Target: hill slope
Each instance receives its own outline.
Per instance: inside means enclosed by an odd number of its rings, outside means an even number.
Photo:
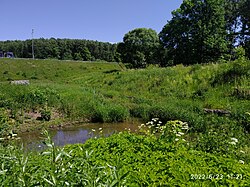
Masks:
[[[222,64],[197,65],[186,67],[179,65],[174,67],[164,68],[151,67],[141,70],[127,70],[115,63],[100,62],[96,63],[47,60],[34,60],[0,59],[0,131],[2,135],[12,129],[35,128],[45,124],[50,125],[76,121],[109,122],[128,120],[133,117],[139,117],[145,122],[154,118],[145,130],[141,124],[142,130],[139,135],[128,132],[113,135],[107,138],[93,139],[84,144],[74,145],[69,145],[63,148],[54,147],[49,136],[45,142],[49,149],[42,153],[26,153],[18,147],[10,145],[4,146],[0,143],[0,160],[2,165],[0,182],[4,185],[31,186],[59,186],[70,185],[91,186],[95,185],[118,186],[158,186],[162,185],[177,186],[183,185],[196,186],[228,186],[233,185],[248,186],[250,178],[249,168],[250,154],[249,142],[250,118],[250,61],[243,60]],[[30,85],[10,85],[9,80],[30,79]],[[39,121],[34,117],[40,117]]]
[[[178,119],[190,122],[196,130],[202,130],[203,126],[203,122],[201,118],[206,118],[211,115],[204,114],[204,108],[209,109],[218,109],[232,113],[227,118],[239,120],[239,117],[250,111],[249,99],[250,97],[250,65],[249,61],[238,61],[225,64],[197,65],[186,67],[180,65],[168,68],[162,68],[150,67],[146,69],[138,70],[123,70],[118,64],[101,62],[96,63],[90,62],[77,62],[50,60],[40,60],[0,59],[1,103],[2,108],[8,108],[17,114],[20,107],[26,111],[34,110],[38,111],[46,107],[52,110],[55,110],[66,118],[73,120],[83,119],[98,122],[106,121],[104,122],[122,121],[132,117],[137,117],[147,120],[153,117],[159,117],[165,121],[172,119]],[[27,87],[23,86],[15,86],[7,84],[11,80],[18,80],[21,79],[29,79],[31,84]]]

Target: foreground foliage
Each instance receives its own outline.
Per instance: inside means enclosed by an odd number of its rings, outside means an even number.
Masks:
[[[169,121],[166,125],[162,125],[158,119],[154,119],[145,125],[141,125],[141,135],[125,132],[113,135],[107,138],[103,137],[96,139],[89,140],[84,144],[69,145],[65,147],[55,147],[47,132],[45,131],[47,138],[44,143],[47,145],[47,149],[40,153],[36,152],[25,152],[15,146],[8,145],[7,147],[1,145],[0,150],[0,160],[2,164],[0,171],[0,182],[1,186],[110,186],[179,186],[183,185],[192,186],[247,186],[250,181],[250,171],[249,162],[247,162],[235,157],[234,153],[240,151],[235,148],[228,150],[227,155],[221,155],[209,153],[191,148],[192,141],[187,141],[188,124],[180,121]],[[230,141],[239,141],[235,138]],[[155,135],[156,129],[158,129],[157,135]],[[230,142],[227,147],[230,148]],[[144,128],[146,126],[151,128]]]

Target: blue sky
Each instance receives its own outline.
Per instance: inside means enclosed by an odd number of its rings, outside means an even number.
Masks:
[[[31,38],[31,32],[34,28],[34,38],[52,38],[50,37],[59,38],[86,39],[107,42],[121,42],[125,33],[133,29],[142,27],[151,28],[159,32],[171,17],[171,12],[179,7],[182,1],[183,0],[0,0],[0,15],[1,19],[0,34],[0,41],[11,40],[23,40]]]

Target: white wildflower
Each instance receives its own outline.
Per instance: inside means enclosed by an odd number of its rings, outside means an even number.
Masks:
[[[178,137],[177,139],[176,137],[175,141],[179,141]]]
[[[246,153],[242,150],[240,150],[240,153],[244,154]]]
[[[244,164],[245,162],[243,160],[239,160],[239,163]]]
[[[187,130],[188,130],[188,126],[186,126],[188,125],[184,126],[180,129]]]
[[[236,142],[232,141],[234,142],[229,142],[229,144],[234,145],[236,145]]]
[[[232,138],[230,139],[236,143],[238,142],[238,139],[234,138]]]
[[[178,132],[178,134],[182,136],[183,135],[185,134],[182,132]]]

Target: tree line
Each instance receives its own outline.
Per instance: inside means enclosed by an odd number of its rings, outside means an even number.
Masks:
[[[35,47],[35,58],[54,58],[62,60],[82,60],[86,61],[103,60],[110,62],[121,62],[129,64],[133,68],[141,68],[145,67],[149,64],[158,64],[161,66],[166,66],[178,64],[182,64],[187,65],[191,64],[215,62],[220,59],[229,60],[233,60],[241,56],[250,57],[250,0],[184,0],[180,7],[172,12],[172,19],[167,22],[160,33],[151,29],[143,28],[138,28],[126,33],[121,43],[115,44],[85,40],[57,39],[37,39],[34,41]],[[25,58],[32,58],[32,40],[24,41],[10,41],[0,42],[0,49],[14,52],[16,57]]]
[[[62,60],[76,60],[91,61],[102,60],[110,62],[120,61],[118,53],[116,55],[117,44],[113,44],[106,42],[101,42],[89,40],[71,39],[57,39],[53,38],[47,39],[42,38],[38,39],[34,39],[34,44],[35,58],[42,59],[46,59],[50,58]],[[0,41],[0,49],[6,51],[12,51],[17,58],[32,58],[32,40],[27,40],[23,41],[19,40],[12,41]]]

